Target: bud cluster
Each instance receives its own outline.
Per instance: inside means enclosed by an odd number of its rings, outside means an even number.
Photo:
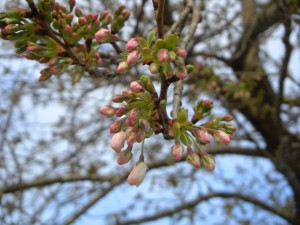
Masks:
[[[186,146],[187,154],[186,161],[192,165],[196,168],[200,168],[201,165],[208,170],[211,171],[215,168],[215,162],[212,156],[206,153],[202,146],[211,143],[211,139],[215,139],[215,142],[228,145],[231,140],[236,129],[234,125],[226,123],[233,120],[233,117],[230,115],[225,116],[222,118],[218,117],[214,117],[207,122],[197,125],[196,123],[201,119],[208,116],[210,112],[213,107],[213,102],[210,100],[200,100],[194,107],[194,112],[192,121],[188,121],[188,110],[181,108],[178,110],[178,114],[177,119],[172,120],[169,125],[172,131],[171,132],[175,139],[175,144],[171,147],[171,151],[176,161],[181,161],[184,151],[184,146]],[[197,151],[193,151],[192,145],[194,145]]]
[[[142,76],[140,80],[131,82],[130,86],[130,90],[123,90],[121,94],[114,96],[112,100],[115,103],[126,103],[118,108],[110,105],[106,105],[99,110],[100,114],[109,117],[115,116],[121,118],[117,121],[113,122],[110,126],[111,139],[110,144],[112,148],[117,154],[117,160],[118,164],[122,165],[130,161],[132,157],[132,152],[131,152],[134,143],[143,143],[145,139],[151,136],[155,132],[159,132],[160,128],[158,113],[156,108],[155,99],[157,99],[157,94],[151,79],[147,76]],[[140,168],[141,159],[134,168]],[[135,183],[131,180],[131,175],[128,181],[131,184]]]
[[[103,43],[120,41],[115,35],[124,25],[130,14],[128,10],[122,5],[116,9],[113,15],[104,9],[100,14],[92,13],[84,14],[76,5],[75,0],[69,0],[69,9],[54,0],[39,0],[35,6],[34,2],[28,2],[32,11],[28,11],[23,9],[12,9],[7,12],[0,14],[0,18],[1,38],[14,41],[17,49],[17,53],[24,53],[25,58],[38,61],[41,63],[48,63],[47,67],[41,71],[40,81],[48,80],[52,75],[60,75],[67,72],[72,76],[72,82],[75,83],[79,81],[87,68],[94,68],[103,62],[97,46]]]
[[[191,73],[194,67],[190,65],[185,66],[184,60],[187,56],[187,52],[182,48],[176,47],[178,43],[179,39],[177,35],[170,35],[163,39],[158,39],[153,43],[152,41],[155,33],[155,29],[148,36],[147,40],[140,37],[136,38],[132,38],[126,43],[125,47],[128,52],[123,54],[123,59],[120,63],[117,69],[119,73],[125,73],[131,68],[129,67],[141,62],[149,65],[149,69],[152,74],[160,73],[168,78],[175,76],[179,79],[185,79],[189,73]]]

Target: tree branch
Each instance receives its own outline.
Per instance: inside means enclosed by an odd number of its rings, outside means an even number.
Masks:
[[[156,220],[165,217],[171,216],[181,211],[196,207],[197,205],[201,203],[209,200],[213,198],[225,198],[223,199],[231,198],[244,201],[252,204],[261,208],[282,218],[287,221],[287,222],[292,223],[292,219],[288,216],[274,207],[269,205],[257,199],[237,193],[219,192],[214,192],[203,196],[201,196],[191,201],[184,203],[179,206],[174,207],[171,209],[166,210],[156,213],[152,215],[130,220],[125,221],[116,223],[116,225],[127,225],[138,224],[144,222]]]

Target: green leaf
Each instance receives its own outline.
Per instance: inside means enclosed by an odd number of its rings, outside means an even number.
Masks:
[[[172,34],[174,35],[168,35],[165,39],[164,41],[166,45],[165,47],[169,50],[174,50],[174,49],[178,43],[179,42],[179,38],[177,34]]]
[[[193,143],[192,142],[188,135],[186,131],[182,131],[181,129],[180,135],[180,139],[183,144],[187,146],[189,146]]]
[[[143,49],[143,48],[147,48],[148,47],[147,42],[144,38],[140,37],[138,39],[137,37],[138,44],[139,42],[139,47]]]
[[[155,29],[152,30],[149,34],[147,38],[147,46],[150,47],[154,37],[156,35],[157,31],[156,27]]]
[[[152,61],[152,50],[149,48],[143,48],[141,49],[142,59],[143,63],[146,64]]]

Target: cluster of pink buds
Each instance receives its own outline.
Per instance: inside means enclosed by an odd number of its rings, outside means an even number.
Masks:
[[[130,90],[123,90],[121,94],[114,96],[112,100],[115,103],[124,103],[126,104],[119,107],[115,107],[111,105],[106,105],[99,110],[100,114],[109,117],[115,116],[121,118],[118,120],[113,122],[110,126],[111,139],[110,144],[112,148],[117,154],[117,163],[121,165],[129,162],[132,157],[132,149],[134,143],[144,143],[145,139],[151,136],[159,128],[160,130],[158,114],[153,97],[154,96],[158,97],[151,79],[147,76],[142,76],[140,80],[131,82],[130,86]],[[133,168],[131,173],[128,178],[129,184],[136,185],[138,186],[141,182],[146,173],[147,167],[142,156]]]

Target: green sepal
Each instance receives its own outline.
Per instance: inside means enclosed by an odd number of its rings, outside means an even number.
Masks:
[[[182,109],[184,108],[180,108],[178,109],[177,118],[177,122],[181,124],[185,124],[187,122],[188,118],[188,110]]]
[[[175,48],[179,41],[179,38],[177,34],[170,34],[172,35],[168,35],[165,39],[164,41],[165,43],[165,47],[169,50],[173,50]]]
[[[193,143],[192,142],[188,135],[186,131],[182,131],[181,129],[180,136],[180,140],[184,145],[189,146]]]
[[[149,34],[147,38],[147,46],[150,47],[152,43],[153,39],[157,32],[157,29],[156,28],[152,30]]]

